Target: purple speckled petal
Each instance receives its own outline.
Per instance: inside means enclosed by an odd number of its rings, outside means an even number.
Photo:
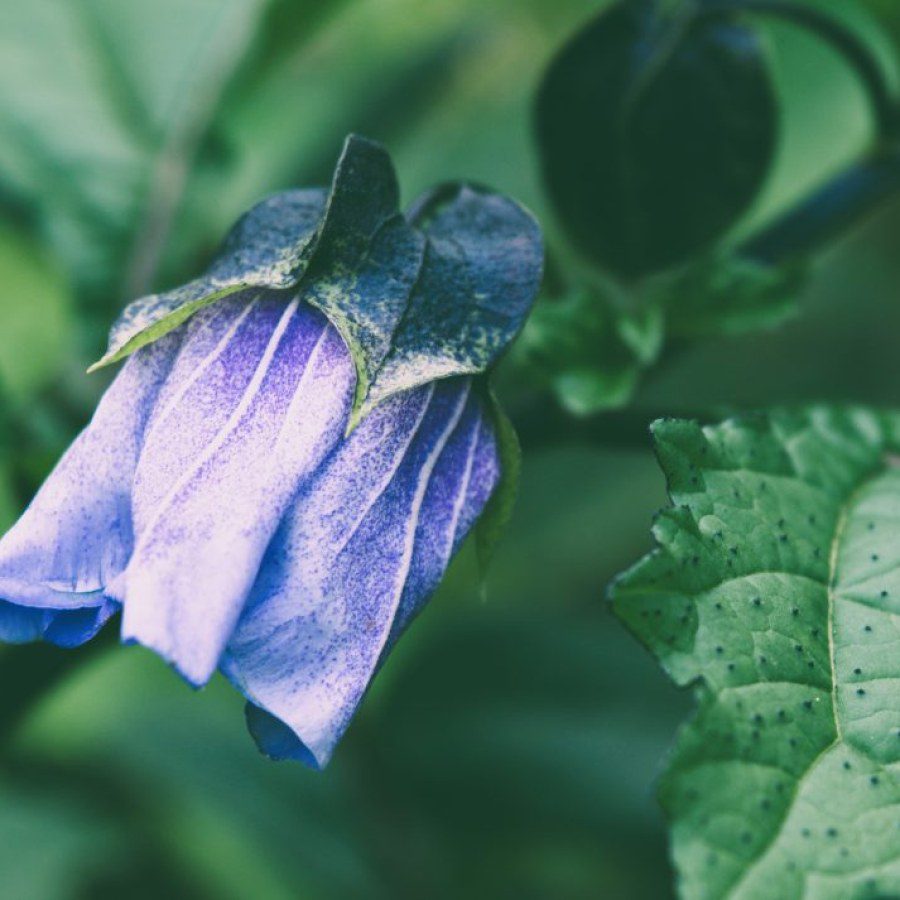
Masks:
[[[124,604],[122,638],[150,647],[174,665],[186,679],[198,686],[209,679],[243,608],[265,552],[292,498],[341,438],[349,410],[354,382],[353,366],[346,346],[321,314],[284,294],[268,293],[224,301],[191,321],[179,356],[149,424],[134,483],[135,548],[128,566],[109,591]]]
[[[481,511],[500,474],[494,438],[469,379],[454,379],[399,395],[371,413],[300,494],[269,549],[250,598],[230,642],[221,668],[249,699],[248,725],[261,749],[274,758],[294,758],[319,766],[324,765],[352,716],[384,653],[435,589],[454,551]]]
[[[0,541],[0,640],[19,642],[44,638],[68,647],[91,638],[116,608],[104,596],[105,587],[125,566],[132,549],[131,484],[148,416],[175,355],[180,338],[174,334],[138,352],[125,365],[101,401],[90,424],[73,443],[14,527]]]

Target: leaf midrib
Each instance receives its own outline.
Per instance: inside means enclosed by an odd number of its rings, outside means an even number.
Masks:
[[[837,565],[840,547],[850,512],[859,496],[871,483],[885,472],[886,467],[882,465],[874,469],[862,478],[842,503],[838,512],[829,548],[827,582],[823,585],[826,590],[827,616],[827,631],[832,713],[836,737],[814,757],[796,782],[779,828],[774,832],[771,838],[747,866],[737,882],[727,891],[730,896],[737,896],[740,890],[782,835],[788,819],[804,784],[823,758],[844,742],[837,702],[838,681],[835,657],[834,620],[835,592],[837,576]],[[880,766],[882,764],[854,745],[853,750],[866,756]]]

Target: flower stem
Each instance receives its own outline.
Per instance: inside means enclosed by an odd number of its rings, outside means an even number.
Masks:
[[[834,239],[866,217],[900,190],[900,147],[890,147],[877,150],[843,172],[745,243],[739,250],[741,255],[763,262],[775,264],[786,262],[808,255]]]

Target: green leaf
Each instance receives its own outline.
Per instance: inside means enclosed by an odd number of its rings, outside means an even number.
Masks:
[[[22,401],[56,374],[66,355],[66,343],[71,330],[71,297],[64,279],[48,257],[24,237],[8,228],[0,226],[0,279],[7,299],[0,306],[0,385],[11,398]]]
[[[79,288],[109,304],[151,275],[172,219],[179,205],[185,181],[201,153],[201,144],[231,78],[249,51],[270,3],[265,0],[161,0],[155,4],[119,3],[114,0],[49,1],[36,4],[3,3],[0,13],[0,75],[4,83],[17,86],[0,96],[0,189],[31,212],[42,237],[69,269]]]
[[[69,900],[73,897],[91,895],[99,872],[110,860],[127,858],[128,848],[122,835],[100,816],[92,803],[73,801],[69,792],[56,790],[49,786],[41,789],[5,775],[0,787],[3,801],[0,805],[0,868],[4,895],[22,900]]]
[[[640,276],[676,265],[719,238],[745,213],[762,186],[774,155],[778,128],[778,108],[761,43],[739,17],[726,14],[704,15],[701,4],[674,5],[629,0],[614,4],[574,37],[562,50],[545,75],[537,100],[536,119],[544,179],[562,224],[575,245],[591,260],[624,276]]]
[[[797,315],[799,298],[806,279],[806,268],[796,264],[780,267],[773,266],[737,256],[716,255],[696,262],[655,288],[652,302],[665,310],[668,331],[673,336],[694,338],[716,336],[731,336],[776,328]]]
[[[0,456],[0,531],[4,532],[13,525],[21,512],[20,505],[16,496],[11,473],[6,460]]]
[[[656,359],[663,335],[663,323],[660,317],[651,313],[631,316],[618,311],[607,297],[592,290],[578,290],[558,299],[548,298],[539,303],[527,323],[517,350],[521,359],[556,396],[562,406],[574,415],[588,415],[622,407],[629,402],[644,368]]]
[[[696,685],[699,711],[681,732],[662,785],[661,798],[672,823],[672,840],[682,896],[689,898],[839,898],[896,896],[900,891],[900,519],[900,414],[817,407],[733,419],[704,429],[692,421],[660,421],[653,429],[673,506],[660,514],[653,531],[659,547],[618,580],[611,591],[616,611],[679,685]]]
[[[347,139],[328,194],[321,190],[289,191],[265,200],[242,218],[227,239],[221,253],[204,276],[174,290],[133,301],[112,329],[108,352],[93,368],[111,364],[180,325],[199,309],[232,293],[262,289],[294,292],[326,315],[347,342],[357,368],[357,384],[351,428],[375,405],[395,393],[447,376],[485,373],[517,333],[529,309],[541,278],[542,248],[539,225],[522,207],[503,197],[466,185],[447,185],[417,201],[407,219],[399,211],[399,190],[390,157],[381,145],[353,135]]]

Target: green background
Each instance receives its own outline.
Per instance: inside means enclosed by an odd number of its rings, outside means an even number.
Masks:
[[[249,898],[442,897],[661,898],[672,893],[664,824],[653,787],[678,724],[691,706],[610,613],[602,597],[607,580],[648,549],[650,514],[666,500],[647,439],[629,447],[583,446],[554,431],[526,450],[519,504],[484,591],[467,553],[385,667],[327,772],[317,773],[260,758],[244,730],[240,698],[220,680],[195,695],[146,650],[109,647],[79,665],[21,721],[0,747],[0,896],[26,900],[109,897]],[[601,4],[578,0],[306,0],[159,0],[151,4],[103,0],[0,1],[0,527],[8,527],[93,407],[109,376],[82,374],[102,348],[107,327],[125,302],[148,289],[171,286],[198,272],[235,216],[268,191],[326,182],[345,134],[353,130],[386,142],[398,169],[406,201],[436,182],[459,177],[484,182],[525,202],[538,214],[554,247],[560,242],[541,189],[531,119],[532,97],[548,58]],[[897,352],[900,206],[894,203],[824,253],[801,300],[802,315],[777,333],[693,345],[645,381],[633,405],[635,416],[721,411],[822,398],[892,406],[900,401]],[[788,25],[765,28],[783,108],[777,169],[741,230],[747,232],[853,158],[870,138],[870,115],[860,85],[832,52]],[[539,416],[553,401],[525,387],[527,374],[507,365],[500,380],[514,415]],[[4,670],[0,700],[27,690],[31,666]]]

